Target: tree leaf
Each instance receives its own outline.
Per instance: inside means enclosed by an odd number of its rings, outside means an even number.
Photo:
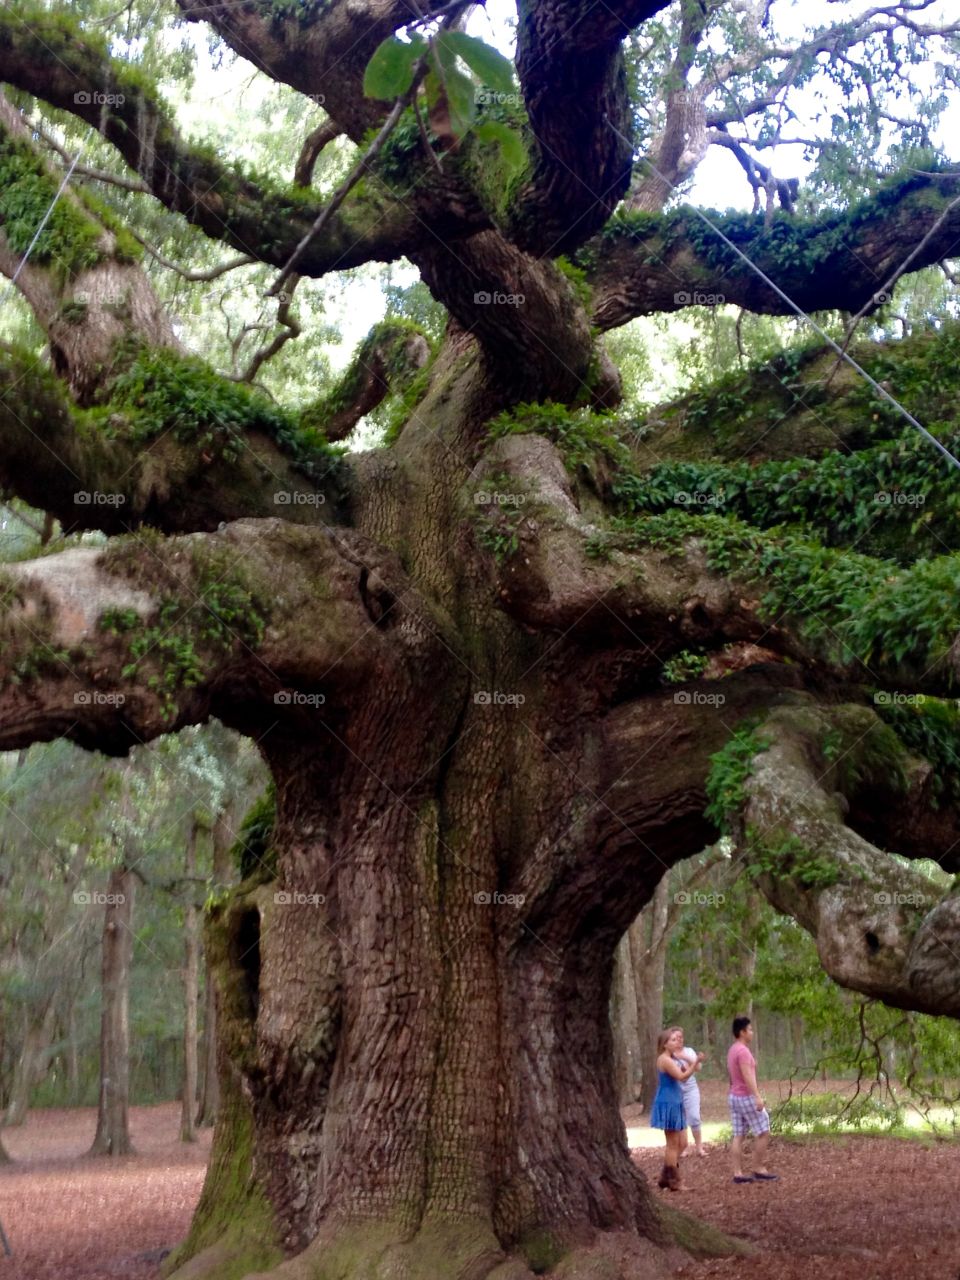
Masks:
[[[402,41],[391,35],[377,47],[366,68],[363,85],[365,96],[383,101],[390,101],[404,94],[412,84],[415,64],[423,52],[425,41],[417,35],[409,42]]]
[[[512,93],[515,89],[513,63],[496,49],[478,38],[459,31],[447,31],[439,38],[448,45],[487,86],[504,93]]]

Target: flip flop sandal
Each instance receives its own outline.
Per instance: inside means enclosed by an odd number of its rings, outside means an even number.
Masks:
[[[779,1175],[767,1173],[754,1172],[753,1178],[759,1180],[779,1180]]]
[[[737,1175],[732,1178],[733,1183],[750,1183],[755,1180],[754,1176],[748,1175]]]

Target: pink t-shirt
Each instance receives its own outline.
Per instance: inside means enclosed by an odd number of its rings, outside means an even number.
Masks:
[[[755,1069],[756,1065],[755,1059],[746,1044],[740,1041],[734,1041],[728,1052],[727,1063],[731,1094],[738,1097],[751,1096],[752,1090],[746,1082],[743,1073],[743,1065],[749,1065]]]

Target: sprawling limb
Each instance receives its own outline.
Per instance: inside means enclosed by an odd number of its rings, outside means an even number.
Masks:
[[[4,645],[0,745],[6,750],[59,736],[108,751],[124,751],[133,744],[214,715],[254,736],[289,719],[293,732],[308,708],[323,705],[331,718],[343,713],[341,701],[361,680],[426,659],[434,646],[443,655],[446,621],[414,592],[393,557],[354,532],[299,528],[280,520],[239,521],[216,534],[158,541],[128,537],[102,551],[83,548],[5,566],[2,592]]]
[[[795,917],[814,938],[824,969],[840,984],[899,1007],[960,1017],[960,896],[936,891],[929,878],[912,871],[860,836],[851,826],[850,803],[860,789],[874,794],[895,793],[902,807],[909,807],[909,795],[895,754],[890,754],[890,735],[871,710],[860,706],[828,710],[775,712],[758,732],[767,739],[767,747],[754,758],[740,828],[741,851],[747,865],[754,865],[762,891],[777,909]],[[958,865],[957,831],[948,824],[941,847],[932,843],[921,852],[954,870]],[[823,736],[831,730],[840,736],[842,753],[834,764],[823,756]]]
[[[957,178],[946,175],[911,177],[844,213],[823,218],[814,224],[780,214],[769,228],[761,215],[710,215],[740,249],[804,310],[857,309],[866,304],[880,305],[886,297],[874,297],[901,262],[939,221],[957,193]],[[612,329],[639,315],[676,311],[695,303],[714,305],[722,301],[762,314],[786,314],[785,303],[692,212],[681,210],[667,216],[628,215],[612,224],[580,254],[594,289],[593,318],[602,331]],[[953,251],[960,229],[960,208],[951,210],[912,264],[913,271],[936,263]]]

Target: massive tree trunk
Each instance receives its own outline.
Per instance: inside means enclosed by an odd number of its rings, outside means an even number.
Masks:
[[[132,1153],[128,1122],[130,1047],[129,1016],[129,989],[133,939],[134,874],[125,864],[112,868],[108,884],[102,942],[101,994],[100,1085],[97,1127],[90,1154],[120,1156]]]
[[[596,334],[643,312],[685,306],[722,271],[726,300],[780,314],[784,303],[686,217],[633,216],[597,234],[630,182],[629,107],[620,44],[627,30],[664,6],[656,0],[602,6],[523,0],[517,58],[529,125],[519,179],[491,191],[471,137],[450,165],[416,152],[404,198],[380,173],[357,185],[318,227],[313,194],[269,190],[181,140],[158,97],[103,47],[40,15],[23,33],[0,14],[0,41],[13,83],[96,124],[163,204],[263,261],[309,275],[408,254],[453,318],[421,398],[392,446],[336,463],[320,450],[305,458],[300,418],[270,416],[259,401],[228,398],[233,428],[202,419],[217,448],[171,432],[144,451],[138,401],[96,436],[70,400],[108,407],[116,386],[103,355],[98,282],[80,308],[51,268],[35,262],[17,280],[48,335],[62,383],[39,379],[24,356],[0,361],[10,396],[0,420],[4,485],[80,526],[115,533],[147,523],[168,537],[126,539],[4,567],[4,669],[41,671],[0,688],[0,748],[61,734],[110,752],[213,715],[257,741],[276,782],[277,816],[270,858],[213,909],[206,940],[218,998],[220,1106],[210,1170],[190,1236],[174,1261],[184,1280],[239,1278],[261,1267],[292,1280],[522,1280],[541,1273],[568,1280],[643,1280],[666,1272],[677,1230],[630,1159],[617,1109],[609,1010],[615,947],[672,865],[701,851],[718,831],[705,812],[711,761],[738,725],[860,697],[856,676],[789,615],[771,622],[748,536],[718,552],[692,527],[609,527],[615,448],[604,424],[549,406],[557,431],[490,433],[491,419],[528,401],[610,406],[619,388]],[[949,176],[913,175],[908,186],[825,226],[728,222],[761,263],[812,309],[869,300],[886,271],[924,236],[918,266],[949,252],[960,224]],[[412,11],[401,0],[337,1],[292,15],[235,5],[179,0],[276,79],[324,96],[331,118],[356,142],[385,114],[358,90],[367,57]],[[861,910],[840,937],[832,897],[767,876],[761,888],[818,934],[826,960],[849,984],[915,1001],[917,974],[931,978],[924,1007],[954,1012],[955,964],[921,928],[918,956],[893,915],[878,933]],[[125,1135],[115,1073],[123,1068],[129,933],[118,917],[104,947],[104,1144],[113,1151]],[[179,356],[144,276],[102,237],[91,272],[123,271],[133,302],[117,335]],[[871,810],[839,776],[836,797],[821,796],[820,843],[857,844],[846,870],[883,856],[844,826],[844,803],[865,831]],[[340,433],[386,388],[384,359],[315,408]],[[912,674],[882,652],[870,675],[943,692],[960,656]],[[760,764],[754,790],[734,793],[759,821],[796,822]],[[664,682],[665,662],[692,648],[720,666],[677,696]],[[812,745],[792,740],[792,758],[769,757],[799,794],[811,787]],[[925,824],[922,844],[954,866],[957,833],[951,816]],[[124,101],[107,113],[76,101],[81,83],[116,85]],[[882,811],[900,850],[916,855],[921,841],[895,806]],[[111,492],[117,509],[74,511],[77,486]],[[47,650],[70,655],[51,672],[35,663],[38,627]],[[549,255],[582,251],[583,280]],[[166,386],[162,411],[181,423],[182,400]],[[204,394],[185,415],[199,436]],[[41,452],[24,408],[45,425]],[[870,600],[892,594],[886,567]],[[932,923],[953,927],[949,901]],[[62,339],[64,305],[77,331]],[[654,996],[663,980],[645,963]]]

